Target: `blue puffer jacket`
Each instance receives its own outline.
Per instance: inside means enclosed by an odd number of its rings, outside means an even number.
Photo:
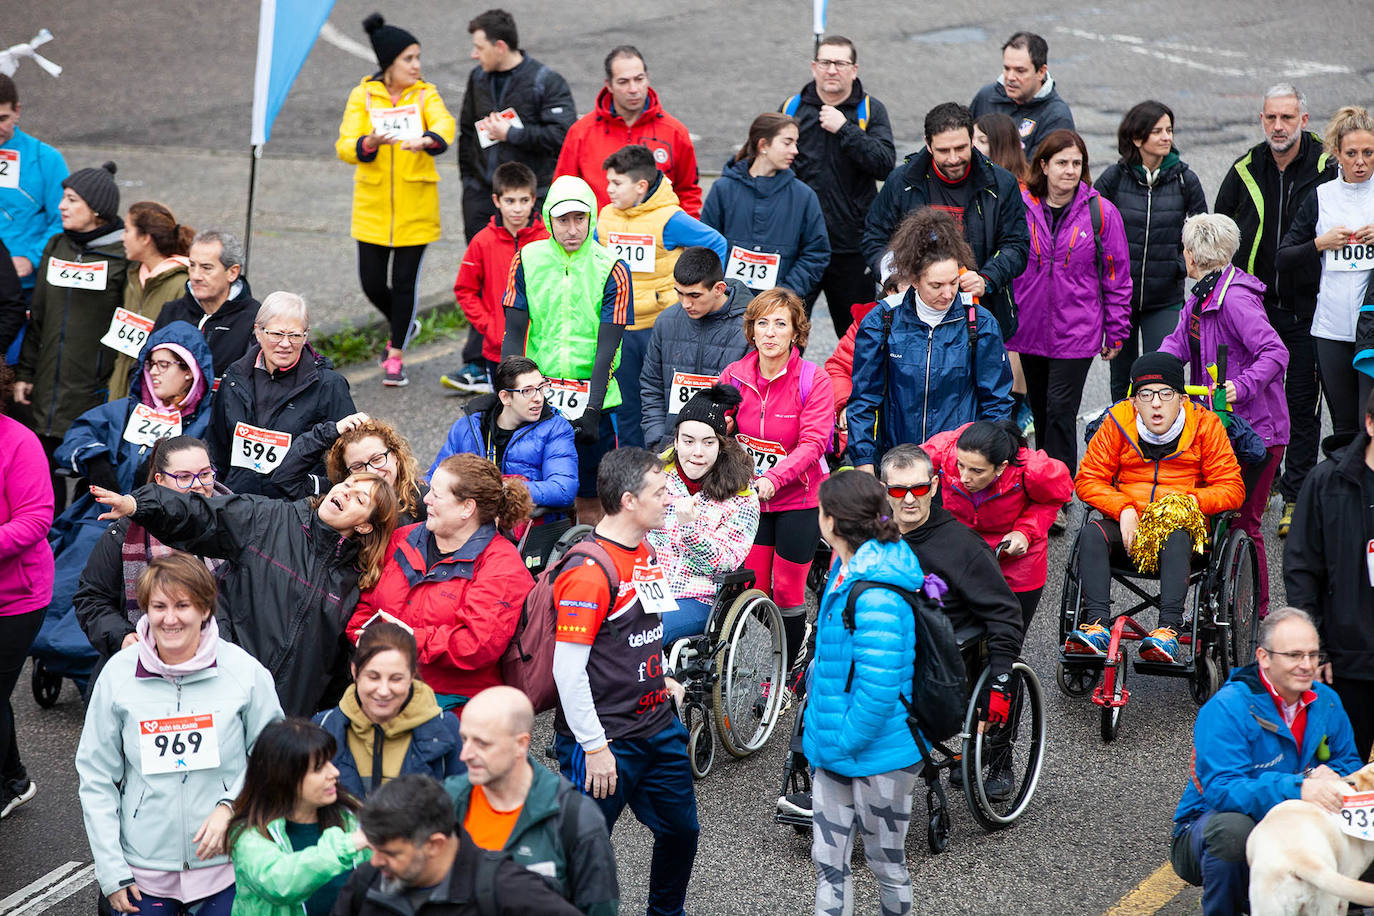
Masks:
[[[1308,706],[1303,744],[1300,749],[1261,680],[1256,662],[1234,671],[1226,684],[1201,709],[1193,726],[1193,768],[1174,816],[1177,831],[1208,811],[1241,812],[1258,821],[1279,802],[1300,797],[1303,771],[1323,763],[1342,776],[1351,774],[1363,765],[1355,748],[1352,728],[1337,693],[1325,684],[1313,683],[1317,699]]]
[[[968,343],[967,308],[959,298],[949,306],[941,323],[932,329],[917,316],[914,290],[910,290],[896,307],[885,300],[864,317],[855,336],[853,390],[847,408],[851,458],[856,466],[877,463],[883,453],[898,444],[925,442],[935,435],[976,420],[998,421],[1010,418],[1012,377],[998,323],[994,316],[980,306],[975,307],[976,366]],[[893,316],[889,338],[890,370],[882,357],[883,312]],[[881,428],[876,428],[881,405]]]
[[[804,749],[810,763],[844,777],[872,776],[913,765],[921,756],[908,728],[902,698],[910,698],[916,647],[915,621],[911,608],[902,598],[886,590],[869,589],[857,602],[853,633],[844,626],[843,613],[851,587],[858,581],[882,582],[917,591],[925,578],[916,556],[905,542],[885,543],[870,541],[862,545],[841,575],[837,558],[818,612],[814,669],[805,716]]]
[[[780,254],[777,284],[805,296],[816,286],[829,263],[831,252],[829,237],[817,194],[789,169],[764,177],[750,176],[748,160],[738,160],[727,165],[720,178],[712,185],[702,209],[701,220],[724,235],[729,246]]]
[[[499,465],[502,473],[524,477],[535,505],[552,509],[573,505],[578,483],[578,466],[573,429],[570,423],[546,404],[539,420],[513,432]],[[465,413],[452,426],[427,475],[431,478],[441,462],[452,454],[470,453],[495,459],[488,451],[484,429],[487,413],[501,409],[496,394],[487,394],[474,399],[465,406]]]

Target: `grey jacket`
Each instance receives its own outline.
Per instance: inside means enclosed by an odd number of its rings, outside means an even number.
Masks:
[[[679,303],[671,306],[655,320],[640,376],[643,440],[650,448],[672,435],[670,422],[682,405],[672,400],[673,379],[676,372],[717,377],[723,368],[743,357],[747,348],[743,324],[745,310],[755,293],[736,280],[726,280],[730,290],[728,301],[721,309],[700,319],[691,319]]]

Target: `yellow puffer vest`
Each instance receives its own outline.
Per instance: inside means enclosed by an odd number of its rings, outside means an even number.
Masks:
[[[669,250],[664,247],[663,234],[666,223],[675,213],[683,212],[670,180],[665,175],[649,198],[629,210],[619,210],[612,203],[604,206],[598,217],[597,235],[600,242],[631,266],[634,294],[635,322],[627,330],[644,330],[652,328],[655,319],[664,310],[677,302],[673,278],[673,269],[682,249]],[[619,252],[611,234],[652,235],[654,242],[654,261],[652,270],[641,269]]]

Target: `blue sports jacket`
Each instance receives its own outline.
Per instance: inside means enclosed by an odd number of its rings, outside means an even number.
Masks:
[[[7,168],[18,168],[19,182],[18,188],[0,188],[0,236],[12,257],[25,257],[35,269],[20,280],[23,289],[33,289],[46,243],[54,235],[63,231],[58,206],[63,195],[62,183],[70,173],[62,154],[51,146],[16,128],[11,139],[0,146],[0,150],[17,153],[19,162],[9,164]]]
[[[570,423],[546,404],[540,420],[514,431],[499,466],[502,473],[524,476],[534,503],[538,506],[554,508],[572,506],[578,485],[578,467],[574,433]],[[464,414],[452,426],[427,475],[431,478],[441,462],[451,455],[465,453],[477,454],[494,460],[487,447],[482,430],[486,412],[501,409],[496,394],[487,394],[474,399],[466,405]]]

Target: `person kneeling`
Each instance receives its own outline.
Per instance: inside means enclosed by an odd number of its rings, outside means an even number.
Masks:
[[[1088,505],[1101,511],[1104,517],[1088,523],[1079,541],[1079,571],[1083,604],[1080,620],[1091,621],[1070,632],[1063,650],[1070,654],[1105,655],[1110,641],[1110,567],[1127,565],[1142,513],[1153,502],[1169,494],[1189,495],[1206,517],[1241,507],[1245,497],[1244,482],[1225,429],[1217,415],[1188,401],[1184,392],[1184,366],[1177,357],[1156,351],[1136,359],[1131,371],[1132,396],[1112,406],[1086,450],[1076,481],[1076,494]],[[1140,659],[1172,665],[1177,658],[1190,570],[1191,536],[1182,528],[1176,528],[1163,540],[1158,559],[1160,590],[1158,626],[1141,642]]]

